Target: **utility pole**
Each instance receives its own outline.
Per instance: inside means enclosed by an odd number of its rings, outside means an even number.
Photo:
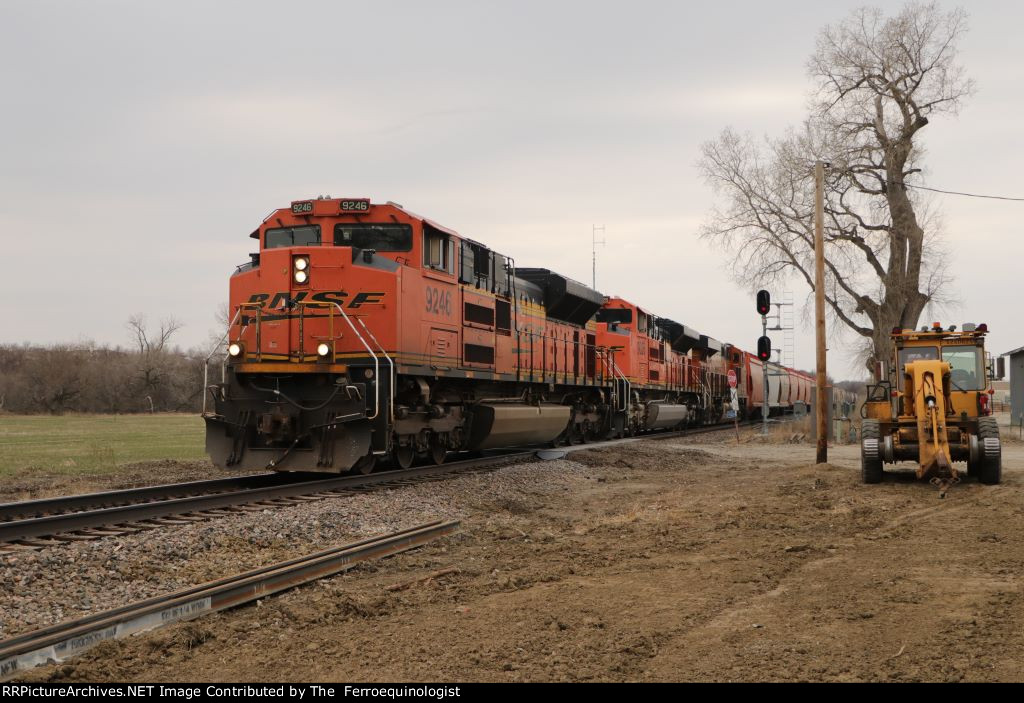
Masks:
[[[815,306],[816,332],[816,399],[815,403],[817,439],[816,463],[827,463],[828,435],[827,429],[826,352],[825,303],[824,278],[824,171],[826,164],[821,161],[816,161],[814,170],[815,180]]]
[[[768,420],[770,413],[770,408],[769,397],[770,393],[769,374],[769,365],[771,350],[770,341],[768,344],[768,357],[763,360],[762,370],[763,384],[762,425],[762,436],[767,436],[769,431],[768,426]],[[762,315],[762,338],[767,340],[767,317]]]
[[[605,234],[605,225],[598,226],[593,224],[592,229],[592,288],[596,291],[596,246],[600,245],[604,246],[606,242],[604,238]],[[596,231],[602,231],[602,239],[597,241],[596,237]]]

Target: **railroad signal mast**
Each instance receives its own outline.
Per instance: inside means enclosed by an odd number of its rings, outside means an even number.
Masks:
[[[783,348],[773,348],[771,340],[767,335],[767,330],[783,331],[786,338],[792,333],[792,323],[784,321],[784,308],[790,308],[793,304],[789,293],[784,293],[784,303],[772,303],[770,293],[766,290],[761,290],[757,292],[756,309],[762,317],[762,336],[758,339],[757,350],[757,356],[763,363],[764,400],[762,413],[763,417],[763,424],[762,433],[767,434],[768,415],[770,411],[770,404],[769,400],[770,388],[768,379],[770,375],[786,375],[778,373],[771,373],[768,365],[771,359],[773,350],[780,353],[777,362],[791,366],[793,362],[785,358],[784,352],[790,342],[785,343]],[[769,316],[773,306],[777,308],[775,316],[770,317],[776,325],[772,327],[768,327]]]
[[[768,364],[772,353],[771,341],[767,334],[768,315],[771,310],[770,292],[763,289],[757,292],[756,301],[756,308],[762,319],[762,336],[758,339],[757,348],[758,359],[762,361],[763,395],[762,420],[762,435],[768,435],[769,395]]]

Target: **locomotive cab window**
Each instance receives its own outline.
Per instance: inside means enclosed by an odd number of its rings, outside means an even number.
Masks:
[[[484,246],[463,240],[461,246],[461,261],[460,282],[472,285],[483,289],[490,290],[491,268],[493,264],[492,252]]]
[[[630,309],[618,308],[600,308],[596,314],[596,321],[611,324],[630,324],[632,321],[632,312]]]
[[[275,228],[266,230],[264,249],[299,246],[319,246],[321,242],[320,225],[306,225],[287,228]]]
[[[347,246],[360,249],[370,249],[380,252],[407,252],[412,250],[413,241],[412,230],[409,225],[401,224],[340,223],[335,225],[334,232],[334,246]]]
[[[448,235],[425,225],[423,237],[423,266],[450,274],[454,274],[454,243]]]

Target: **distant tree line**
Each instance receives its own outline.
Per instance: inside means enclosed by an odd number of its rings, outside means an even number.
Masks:
[[[16,413],[42,413],[59,414],[67,412],[108,413],[127,413],[181,411],[197,412],[201,409],[203,388],[203,366],[210,349],[183,350],[170,345],[170,340],[181,325],[173,319],[163,321],[157,330],[150,330],[141,314],[129,319],[127,326],[133,342],[131,347],[99,345],[94,343],[39,345],[0,345],[0,411]],[[211,380],[215,376],[211,361]]]

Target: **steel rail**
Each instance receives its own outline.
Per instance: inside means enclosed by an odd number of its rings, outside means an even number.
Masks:
[[[481,469],[508,461],[534,456],[539,449],[531,448],[491,456],[468,459],[443,464],[380,472],[367,475],[334,475],[324,478],[324,474],[305,475],[303,480],[295,481],[292,474],[265,474],[247,478],[266,476],[267,485],[138,502],[73,512],[42,515],[0,522],[0,546],[52,537],[69,539],[98,538],[105,535],[88,532],[102,527],[123,533],[155,526],[147,521],[176,518],[204,519],[204,512],[329,493],[343,495],[374,487],[385,487]],[[607,447],[638,441],[667,439],[730,429],[726,424],[646,434],[630,438],[591,442],[544,451],[539,458],[557,458],[570,452]],[[58,501],[67,500],[85,505],[107,496],[128,495],[136,488],[105,494],[91,494],[51,500]],[[139,489],[143,493],[151,490],[154,495],[175,488],[175,484]],[[209,482],[194,482],[177,486],[199,486],[205,483],[216,485],[231,479],[215,479]],[[24,505],[37,508],[51,499],[28,501]],[[21,503],[0,507],[12,512]],[[274,476],[280,476],[289,483],[275,483]]]
[[[323,478],[323,474],[288,474],[274,472],[170,484],[163,484],[101,492],[44,498],[0,504],[0,523],[34,517],[158,500],[234,490],[241,490],[285,483],[293,483],[304,478]]]
[[[19,672],[41,664],[60,662],[105,641],[191,619],[246,603],[312,581],[342,572],[363,561],[385,557],[411,549],[456,531],[460,521],[436,521],[384,536],[371,538],[270,565],[86,617],[53,625],[0,642],[0,679],[7,679]]]
[[[131,531],[130,524],[157,519],[191,515],[211,510],[330,492],[339,492],[414,480],[481,468],[512,459],[528,457],[533,451],[519,451],[488,457],[471,459],[445,464],[363,475],[334,476],[329,478],[228,492],[185,497],[147,503],[123,505],[80,512],[45,516],[0,523],[0,543],[15,543],[19,541],[112,526],[129,525],[123,531]]]

